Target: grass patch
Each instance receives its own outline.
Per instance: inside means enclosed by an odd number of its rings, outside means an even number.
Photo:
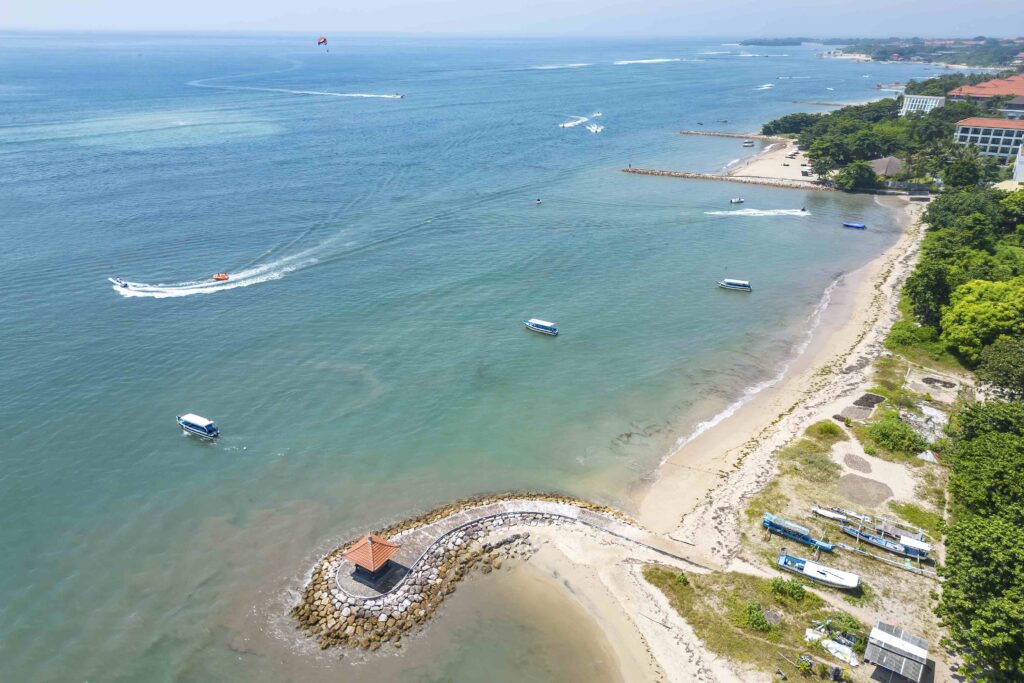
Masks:
[[[784,509],[790,499],[781,491],[781,487],[776,479],[751,498],[745,510],[745,514],[750,522],[761,521],[765,512],[774,512]]]
[[[862,578],[860,584],[855,590],[843,591],[843,597],[846,602],[857,607],[863,607],[871,603],[874,597],[874,590]]]
[[[799,581],[769,580],[744,574],[719,572],[704,575],[690,574],[684,583],[677,579],[681,572],[662,565],[648,565],[643,569],[646,580],[664,593],[672,606],[687,622],[706,646],[717,654],[764,671],[773,671],[781,667],[795,673],[793,667],[778,656],[780,652],[793,661],[801,654],[813,650],[804,640],[804,630],[815,622],[828,620],[850,626],[849,631],[863,632],[863,626],[847,613],[834,610],[821,598],[804,590]]]
[[[916,454],[928,448],[928,443],[907,424],[901,420],[895,411],[888,411],[869,424],[851,424],[851,430],[868,455],[879,457],[885,460],[918,466],[925,463],[916,458]]]
[[[900,308],[904,318],[894,323],[884,342],[886,348],[916,364],[935,369],[950,371],[960,371],[966,368],[949,350],[945,343],[939,339],[938,330],[932,327],[918,325],[913,319],[909,297],[901,295]]]
[[[845,440],[849,438],[845,431],[832,420],[823,420],[809,426],[805,432],[806,436],[814,440],[825,447],[830,448],[837,442]]]
[[[928,533],[934,539],[940,539],[943,519],[941,515],[927,510],[915,504],[890,501],[888,505],[900,518]]]
[[[944,471],[936,467],[928,467],[921,470],[921,481],[915,488],[915,494],[921,499],[929,503],[941,513],[945,511],[946,505],[946,486],[942,472]]]
[[[814,440],[805,438],[781,449],[778,453],[781,469],[785,473],[793,473],[806,480],[816,483],[826,483],[834,481],[838,476],[841,470],[841,466],[833,461],[828,454],[831,444],[826,447]]]

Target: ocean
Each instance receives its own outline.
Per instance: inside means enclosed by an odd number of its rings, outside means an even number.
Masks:
[[[630,495],[677,442],[779,373],[806,338],[831,283],[875,257],[898,237],[896,217],[869,197],[624,174],[623,166],[717,172],[750,152],[737,139],[679,136],[683,128],[752,132],[771,117],[811,108],[793,100],[852,102],[876,97],[875,83],[931,76],[937,68],[817,59],[815,47],[742,47],[729,40],[550,40],[330,35],[328,48],[296,34],[4,34],[0,44],[0,479],[0,675],[3,681],[229,681],[338,680],[369,666],[322,654],[292,631],[286,613],[314,558],[334,545],[382,524],[460,497],[512,489],[558,490],[628,508]],[[563,628],[539,628],[526,609],[501,609],[500,591],[469,587],[402,658],[389,657],[385,670],[396,680],[506,680],[569,681],[585,647]],[[173,418],[188,411],[214,418],[224,435],[212,445],[182,435]],[[557,339],[526,332],[520,321],[533,316],[559,323]],[[722,276],[752,280],[753,295],[717,289]],[[840,228],[850,218],[870,225],[864,233]],[[129,291],[111,285],[109,276],[136,283]]]

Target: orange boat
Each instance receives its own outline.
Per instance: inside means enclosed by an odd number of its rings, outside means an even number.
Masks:
[[[229,279],[229,275],[226,273],[217,273],[212,276],[212,279],[219,281],[225,281]]]

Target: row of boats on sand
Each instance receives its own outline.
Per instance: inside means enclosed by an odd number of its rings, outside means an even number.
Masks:
[[[872,522],[870,517],[837,508],[812,507],[811,513],[838,522],[842,532],[868,544],[910,559],[927,560],[933,547],[922,536],[893,526],[883,521]],[[860,584],[860,577],[856,574],[832,568],[814,561],[789,554],[784,547],[776,560],[777,566],[783,570],[798,574],[816,582],[843,589],[856,589]],[[810,547],[817,551],[834,552],[836,544],[814,537],[809,528],[767,512],[763,515],[762,526],[769,532]]]

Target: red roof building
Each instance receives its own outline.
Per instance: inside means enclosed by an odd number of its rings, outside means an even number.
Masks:
[[[947,95],[950,99],[968,99],[983,100],[988,98],[1005,96],[1009,97],[1024,96],[1024,74],[1019,74],[1003,79],[995,79],[974,85],[965,85],[950,91]]]
[[[1004,163],[1018,152],[1024,142],[1024,120],[998,119],[978,117],[971,117],[957,122],[956,126],[955,141],[964,145],[975,145],[982,154],[999,158]]]
[[[383,567],[394,553],[398,551],[399,546],[381,538],[374,534],[368,534],[357,541],[343,553],[343,558],[372,573]]]

